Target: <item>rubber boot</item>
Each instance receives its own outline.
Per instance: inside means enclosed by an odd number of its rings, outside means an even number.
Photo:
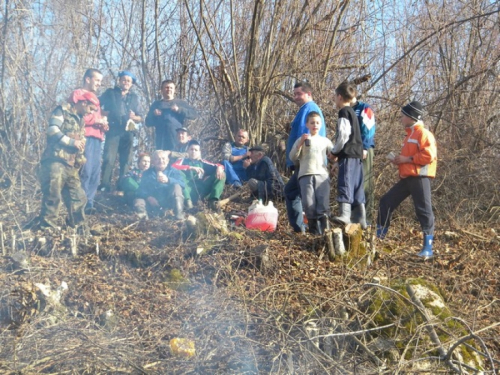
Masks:
[[[361,204],[352,208],[351,217],[351,222],[355,223],[359,223],[362,229],[364,230],[367,228],[365,204]]]
[[[433,244],[433,235],[425,235],[424,233],[424,240],[423,247],[420,253],[418,253],[418,256],[423,258],[426,259],[433,257],[433,252],[432,248]]]
[[[351,212],[351,204],[345,203],[340,203],[339,208],[340,216],[336,216],[332,218],[333,221],[338,224],[345,225],[349,224],[351,221],[350,222]]]
[[[388,227],[383,227],[379,225],[378,224],[376,234],[377,238],[382,239],[384,239],[388,231]]]
[[[319,224],[317,219],[308,219],[308,229],[309,233],[313,235],[317,235],[320,234],[319,230],[318,225]]]
[[[330,229],[330,226],[329,222],[328,217],[327,215],[323,215],[318,221],[318,223],[320,234],[323,234]]]
[[[183,220],[184,218],[184,211],[183,213],[184,205],[184,198],[182,197],[175,197],[174,214],[174,215],[177,220]]]

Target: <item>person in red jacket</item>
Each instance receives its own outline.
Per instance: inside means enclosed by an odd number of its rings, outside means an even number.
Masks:
[[[80,171],[80,176],[82,187],[86,194],[87,198],[87,203],[85,209],[85,214],[91,214],[95,212],[94,203],[94,199],[100,182],[101,170],[101,149],[105,134],[109,130],[107,118],[102,116],[100,106],[98,104],[95,111],[84,116],[86,144],[84,153],[87,161],[82,167]],[[86,71],[83,78],[83,89],[91,92],[97,95],[97,93],[101,85],[103,75],[99,70],[90,68]]]
[[[417,217],[423,230],[424,244],[422,249],[418,256],[425,258],[433,257],[434,221],[431,199],[431,180],[435,177],[437,161],[437,148],[434,136],[429,130],[425,129],[422,121],[423,107],[420,102],[414,101],[402,107],[401,121],[405,128],[407,134],[400,155],[396,156],[390,161],[399,168],[400,180],[381,198],[380,203],[377,224],[377,238],[384,238],[387,233],[393,211],[399,206],[401,202],[411,195],[414,205]]]

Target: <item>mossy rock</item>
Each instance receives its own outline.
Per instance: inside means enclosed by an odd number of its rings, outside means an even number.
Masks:
[[[444,301],[443,294],[437,286],[426,280],[419,278],[394,280],[387,288],[375,288],[371,294],[368,301],[363,304],[363,309],[370,317],[374,327],[378,327],[393,324],[393,326],[372,333],[374,341],[382,339],[387,343],[391,343],[398,351],[400,356],[408,361],[429,356],[440,356],[436,346],[432,341],[424,325],[431,324],[434,328],[445,352],[460,338],[468,334],[466,327],[460,322],[452,318],[453,314]],[[453,351],[454,358],[480,371],[483,367],[483,362],[476,352],[465,345],[461,345]],[[413,293],[424,306],[429,322],[414,304],[408,292],[408,286],[412,288]],[[394,351],[381,352],[384,358],[389,361],[395,361]],[[436,365],[427,361],[418,362],[418,370],[422,370],[423,363],[435,369]],[[467,342],[470,346],[477,347],[473,342]],[[372,350],[378,351],[376,345]],[[427,368],[430,372],[432,368]]]
[[[178,291],[185,291],[189,290],[190,286],[190,284],[189,279],[188,279],[182,275],[181,271],[177,269],[171,269],[167,274],[166,276],[165,283],[169,288]]]

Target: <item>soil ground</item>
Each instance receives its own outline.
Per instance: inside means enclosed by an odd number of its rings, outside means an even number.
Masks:
[[[376,254],[373,263],[346,261],[330,262],[323,252],[321,239],[292,233],[287,223],[284,204],[276,202],[280,214],[278,229],[272,233],[249,231],[242,226],[229,226],[229,232],[192,238],[188,236],[185,224],[173,220],[171,214],[139,222],[120,197],[110,194],[98,195],[96,214],[88,217],[92,237],[73,236],[71,229],[54,232],[21,231],[21,225],[34,216],[38,194],[30,200],[12,198],[11,203],[0,208],[0,221],[3,225],[5,251],[10,254],[0,259],[1,310],[0,315],[0,372],[9,374],[62,373],[94,374],[101,373],[132,374],[247,374],[264,373],[295,374],[354,373],[391,373],[409,370],[412,357],[389,361],[384,353],[369,350],[373,335],[352,335],[348,333],[375,327],[372,318],[360,306],[377,283],[387,284],[396,279],[423,278],[434,283],[442,292],[455,317],[462,319],[484,344],[483,351],[492,358],[484,364],[487,371],[500,367],[499,283],[500,245],[498,222],[459,228],[438,221],[434,259],[423,261],[415,256],[421,245],[421,235],[414,220],[400,216],[395,219],[388,238],[383,241],[373,240],[371,230],[364,232],[364,246]],[[61,297],[62,312],[49,304],[34,284],[41,283],[56,289],[63,281],[69,286]],[[185,338],[194,341],[196,354],[190,358],[175,355],[170,348],[170,339]],[[224,207],[224,217],[245,214],[249,200],[245,197]],[[326,340],[320,340],[318,349],[311,345],[311,325],[313,335],[338,334],[332,342],[333,350],[325,351]],[[253,250],[267,248],[272,267],[258,267]],[[12,259],[15,252],[26,255],[28,266],[21,266]],[[71,255],[76,242],[78,256]],[[438,371],[449,371],[443,365]],[[11,248],[15,235],[15,251]]]

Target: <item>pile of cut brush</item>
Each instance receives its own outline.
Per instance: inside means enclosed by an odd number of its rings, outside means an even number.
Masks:
[[[322,239],[292,233],[287,225],[284,204],[277,202],[280,215],[276,232],[247,231],[243,226],[229,225],[227,230],[216,229],[191,235],[186,224],[166,216],[139,222],[113,194],[99,197],[97,214],[88,218],[92,236],[84,238],[68,229],[58,232],[30,232],[19,227],[35,213],[25,211],[22,198],[13,193],[9,204],[1,205],[0,216],[4,256],[0,259],[0,373],[104,373],[157,374],[172,373],[195,374],[315,373],[436,372],[442,371],[472,373],[474,369],[492,373],[500,367],[499,269],[500,263],[500,241],[498,229],[489,227],[452,228],[438,220],[435,259],[423,261],[414,256],[420,247],[420,233],[410,230],[418,225],[401,217],[395,219],[390,238],[382,242],[373,240],[369,230],[363,234],[362,244],[373,262],[346,256],[330,262]],[[421,283],[442,297],[447,309],[434,306],[429,299],[405,293],[420,290]],[[225,218],[242,215],[249,204],[232,202],[224,207]]]

